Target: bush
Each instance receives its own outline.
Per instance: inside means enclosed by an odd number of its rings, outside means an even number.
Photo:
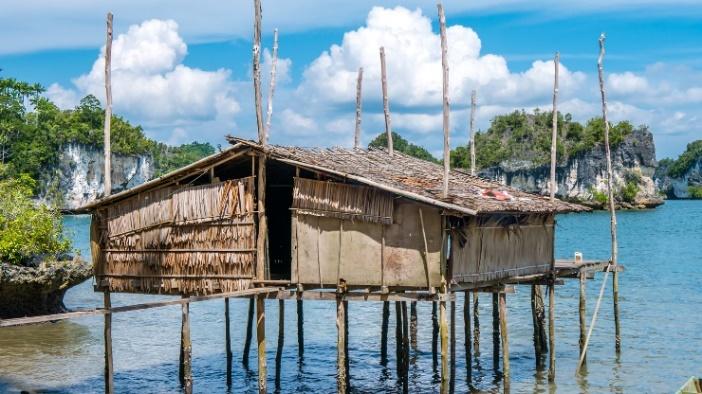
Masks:
[[[637,182],[629,181],[620,189],[620,199],[625,202],[630,203],[634,202],[639,190],[639,186]]]
[[[62,234],[63,228],[60,213],[56,210],[44,205],[35,206],[31,198],[35,185],[35,181],[27,175],[22,175],[16,178],[0,178],[0,262],[5,262],[17,265],[24,265],[31,261],[35,256],[56,255],[68,252],[71,246],[70,241],[64,238]]]
[[[593,200],[601,204],[606,204],[608,201],[608,197],[606,192],[602,192],[597,190],[597,189],[592,188],[591,191],[592,196]]]
[[[694,185],[690,185],[689,187],[688,185],[688,193],[690,198],[693,199],[702,199],[702,186],[698,185],[692,186]]]

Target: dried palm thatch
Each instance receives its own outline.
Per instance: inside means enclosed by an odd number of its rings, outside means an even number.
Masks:
[[[255,257],[254,192],[253,177],[192,187],[167,187],[142,193],[107,207],[104,219],[99,213],[93,216],[96,226],[93,231],[93,241],[102,235],[98,242],[94,242],[95,271],[99,286],[114,291],[197,295],[240,290],[248,288],[253,277]]]
[[[350,220],[387,224],[392,224],[393,212],[393,202],[392,195],[374,188],[300,178],[295,178],[293,194],[293,208],[298,214],[338,218]]]

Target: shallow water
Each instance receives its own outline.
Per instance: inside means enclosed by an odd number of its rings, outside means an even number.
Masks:
[[[528,286],[521,286],[508,299],[512,392],[674,392],[691,375],[702,375],[702,324],[698,322],[702,303],[702,202],[672,201],[653,211],[619,212],[620,261],[628,270],[620,276],[620,303],[623,353],[615,358],[610,282],[607,288],[588,354],[588,374],[582,378],[573,377],[578,355],[578,283],[572,280],[557,288],[557,377],[555,386],[547,385],[544,373],[535,371]],[[0,329],[0,393],[27,390],[56,393],[103,392],[102,317],[91,317],[34,326]],[[176,306],[114,315],[113,324],[115,383],[118,392],[178,392],[180,308]],[[267,322],[269,386],[271,392],[335,392],[336,351],[335,303],[306,301],[305,306],[305,359],[298,360],[295,302],[286,302],[285,317],[286,332],[279,386],[275,385],[275,360],[278,302],[267,301]],[[225,373],[223,300],[215,300],[191,304],[194,388],[196,392],[255,392],[257,374],[255,352],[251,352],[250,371],[241,364],[248,300],[232,300],[233,385],[227,389]],[[400,392],[394,372],[394,330],[391,318],[388,366],[380,366],[379,347],[382,303],[351,302],[349,306],[349,353],[352,391],[357,393]],[[493,367],[490,295],[481,296],[481,356],[473,359],[473,385],[467,385],[461,297],[457,306],[457,353],[455,391],[501,392],[500,376]],[[557,234],[557,258],[571,257],[575,250],[584,252],[586,258],[607,258],[609,254],[609,217],[606,212],[559,216]],[[419,303],[418,349],[411,351],[410,392],[438,392],[438,373],[433,369],[431,350],[431,303]],[[69,291],[64,302],[70,309],[101,306],[102,296],[93,292],[91,280]],[[83,256],[88,256],[89,217],[65,217],[65,222]],[[158,297],[114,293],[113,306],[154,300]],[[601,281],[601,276],[588,283],[588,314],[592,313]]]

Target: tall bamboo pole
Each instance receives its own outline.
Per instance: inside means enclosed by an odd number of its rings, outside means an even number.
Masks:
[[[607,116],[607,108],[606,93],[604,81],[604,76],[603,61],[605,53],[605,45],[606,35],[602,33],[599,39],[599,44],[600,50],[598,60],[598,74],[602,105],[604,128],[604,137],[605,155],[607,163],[608,181],[607,181],[609,209],[610,215],[611,245],[611,263],[607,266],[596,305],[593,314],[578,365],[576,369],[576,375],[578,374],[582,366],[590,339],[595,323],[610,270],[614,270],[613,278],[616,278],[617,270],[618,253],[617,230],[617,224],[613,191],[613,178],[609,140],[610,127]],[[620,345],[620,338],[618,316],[618,282],[613,280],[615,286],[614,290],[613,299],[615,315],[615,350],[619,351]]]
[[[273,98],[275,90],[276,80],[276,73],[278,57],[278,31],[277,27],[274,31],[274,41],[272,53],[272,59],[270,75],[268,98],[267,99],[267,116],[266,121],[265,132],[266,142],[270,135],[270,130],[272,118],[273,106]]]
[[[262,144],[266,144],[266,134],[263,122],[262,106],[261,83],[260,56],[261,30],[261,22],[262,12],[260,0],[254,0],[254,10],[255,14],[254,27],[253,50],[253,69],[252,67],[254,86],[254,101],[256,116],[259,142]]]
[[[391,119],[390,115],[388,94],[387,83],[387,74],[385,58],[385,54],[384,47],[380,47],[379,52],[380,52],[381,72],[381,83],[382,87],[383,103],[385,122],[385,128],[386,132],[388,153],[392,156],[394,152],[392,133]]]
[[[111,196],[111,127],[112,105],[111,72],[111,57],[113,33],[113,14],[108,12],[107,17],[107,29],[105,53],[105,81],[106,101],[105,108],[104,131],[104,196]]]
[[[470,141],[470,165],[471,175],[475,175],[476,166],[475,143],[474,124],[475,120],[475,116],[477,104],[477,95],[476,90],[472,90],[471,95],[471,102],[470,125],[470,133],[469,137]]]
[[[558,117],[557,104],[559,89],[559,60],[560,56],[557,51],[554,58],[554,67],[555,71],[553,95],[552,133],[551,156],[551,166],[549,188],[551,202],[554,200],[557,188],[556,179],[557,130],[558,130],[557,121]]]
[[[450,118],[449,97],[449,73],[448,54],[446,32],[446,23],[443,5],[439,2],[437,5],[439,17],[441,44],[442,59],[443,91],[443,131],[444,135],[443,158],[444,175],[443,184],[443,197],[447,199],[449,190],[450,151],[449,133],[450,129]]]
[[[362,85],[363,71],[363,67],[359,67],[358,72],[356,88],[356,116],[354,140],[354,148],[358,149],[360,147],[361,133],[361,126],[362,104]]]

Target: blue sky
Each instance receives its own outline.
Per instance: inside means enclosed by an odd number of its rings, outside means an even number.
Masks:
[[[477,125],[485,129],[494,115],[519,108],[549,108],[553,51],[560,50],[563,67],[561,107],[582,121],[599,114],[596,78],[597,39],[600,32],[607,32],[606,70],[612,119],[649,125],[656,138],[659,158],[680,154],[688,142],[701,138],[702,66],[702,6],[689,1],[607,1],[559,3],[549,1],[445,2],[448,25],[456,27],[449,37],[449,56],[452,61],[452,145],[465,144],[468,90],[478,88],[480,107]],[[10,0],[0,18],[0,75],[39,82],[50,88],[47,94],[63,107],[69,107],[85,94],[93,93],[101,99],[99,55],[104,38],[104,13],[110,8],[115,14],[115,42],[118,49],[115,76],[115,111],[142,126],[151,137],[173,143],[201,140],[224,144],[223,135],[230,133],[252,138],[255,134],[250,76],[251,52],[251,4],[247,1],[225,5],[210,0],[195,6],[185,1],[154,1],[144,5],[134,0],[115,3],[75,0],[60,2]],[[439,48],[433,47],[438,29],[434,2],[326,2],[311,0],[296,3],[264,0],[264,47],[270,48],[274,26],[280,28],[279,81],[274,100],[272,142],[308,145],[348,145],[352,142],[355,70],[362,65],[368,77],[364,83],[364,142],[383,129],[377,78],[377,46],[385,44],[389,67],[390,101],[396,131],[436,152],[441,148],[440,98],[436,94],[440,87]]]

